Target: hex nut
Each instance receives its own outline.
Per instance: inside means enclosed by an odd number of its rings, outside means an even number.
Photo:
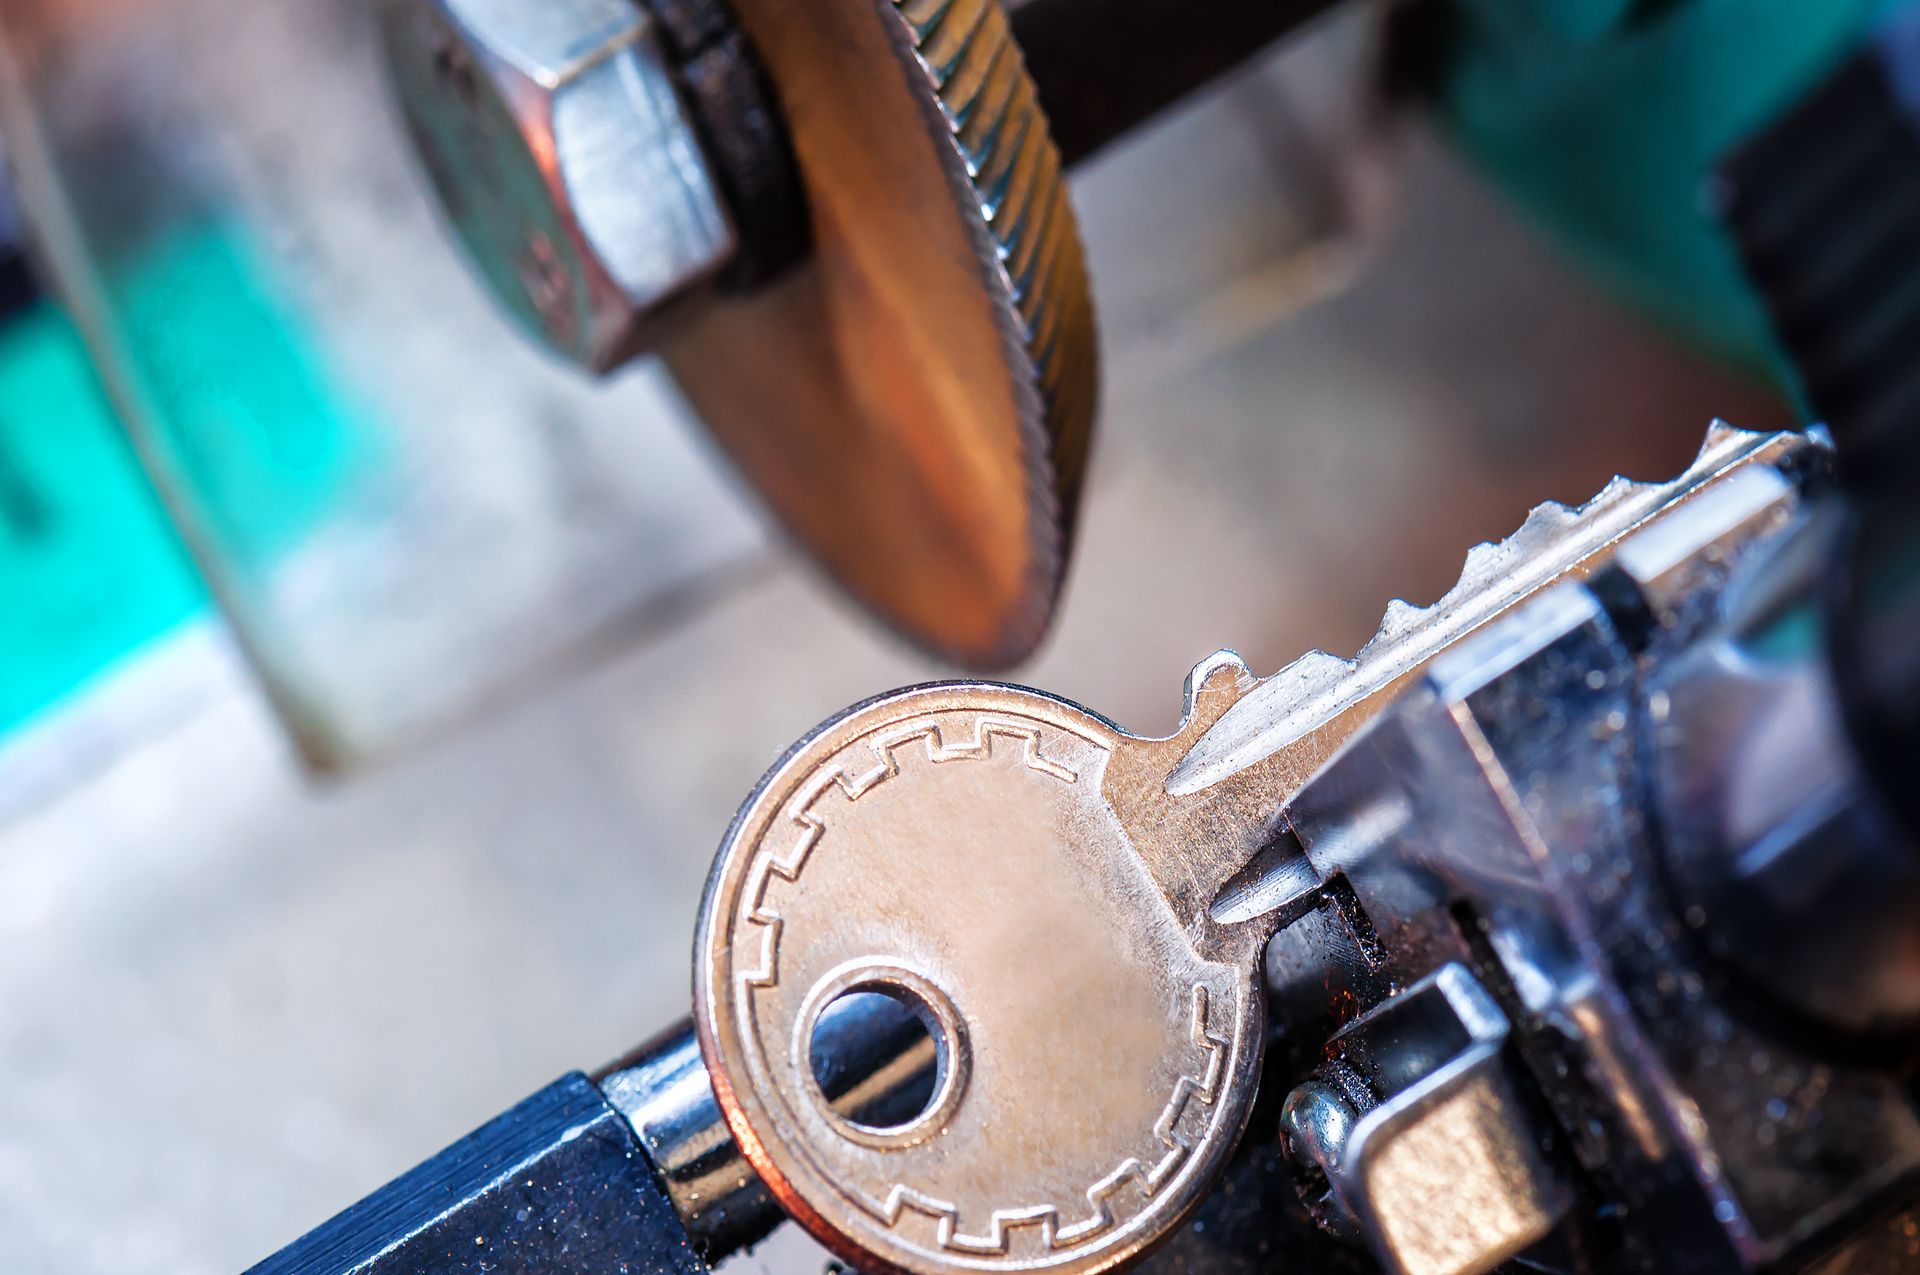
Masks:
[[[541,342],[568,359],[597,372],[609,371],[645,348],[672,310],[702,292],[738,250],[735,229],[650,18],[635,0],[393,0],[383,8],[381,24],[389,74],[411,138],[451,224],[498,301]]]

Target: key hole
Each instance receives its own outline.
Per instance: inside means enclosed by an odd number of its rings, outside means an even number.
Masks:
[[[951,1064],[933,1008],[910,988],[878,983],[850,986],[824,1007],[815,1022],[810,1043],[810,1060],[814,1077],[831,1110],[861,1130],[880,1135],[898,1132],[924,1117],[932,1108]]]

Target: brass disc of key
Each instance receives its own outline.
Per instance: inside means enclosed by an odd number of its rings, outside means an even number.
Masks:
[[[1113,775],[1129,783],[1151,741],[1138,741],[1070,704],[1019,688],[972,683],[916,688],[863,704],[820,728],[764,780],[730,829],[709,884],[696,941],[696,1023],[716,1094],[737,1143],[784,1208],[831,1248],[863,1268],[935,1275],[956,1271],[1100,1272],[1128,1260],[1168,1233],[1203,1194],[1243,1127],[1257,1075],[1261,1014],[1256,960],[1202,955],[1137,850],[1106,789]],[[835,997],[859,989],[885,991],[916,1006],[935,1041],[939,1073],[923,1111],[894,1127],[849,1126],[816,1083],[809,1057],[812,1027]]]
[[[813,256],[757,295],[714,301],[667,341],[663,353],[687,398],[740,470],[795,536],[850,594],[911,639],[973,670],[1006,668],[1028,655],[1044,633],[1060,588],[1094,415],[1097,377],[1092,304],[1078,234],[1053,143],[999,0],[730,0],[736,21],[757,48],[783,112],[812,218]]]

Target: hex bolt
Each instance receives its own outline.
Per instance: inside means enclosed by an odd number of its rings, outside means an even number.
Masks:
[[[450,221],[495,295],[545,345],[574,362],[602,372],[617,366],[649,342],[670,313],[706,291],[739,250],[735,229],[653,19],[632,0],[403,0],[387,5],[381,19],[391,76],[409,131]]]

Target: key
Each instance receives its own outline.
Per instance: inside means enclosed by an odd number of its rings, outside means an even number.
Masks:
[[[835,717],[796,746],[750,796],[722,845],[701,911],[695,950],[695,1023],[721,1108],[744,1153],[788,1213],[849,1261],[874,1270],[1102,1272],[1127,1262],[1167,1233],[1204,1194],[1244,1127],[1258,1083],[1264,1025],[1261,956],[1274,931],[1320,903],[1324,885],[1277,827],[1285,800],[1438,652],[1553,583],[1591,571],[1620,539],[1748,464],[1776,462],[1805,439],[1716,427],[1692,468],[1669,484],[1612,483],[1581,509],[1542,505],[1509,540],[1473,550],[1459,585],[1424,611],[1395,603],[1377,637],[1352,661],[1315,652],[1262,682],[1230,651],[1207,658],[1188,677],[1181,728],[1164,740],[1135,736],[1081,707],[1034,690],[977,681],[929,685],[876,698]],[[897,1060],[924,1084],[879,1083],[894,1100],[883,1110],[814,1068],[813,1037],[842,1001],[862,995],[891,999],[919,1037]]]

